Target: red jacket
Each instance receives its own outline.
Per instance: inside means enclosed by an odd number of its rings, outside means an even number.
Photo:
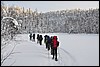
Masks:
[[[59,46],[59,42],[57,40],[57,36],[54,36],[53,39],[53,48],[57,48]]]

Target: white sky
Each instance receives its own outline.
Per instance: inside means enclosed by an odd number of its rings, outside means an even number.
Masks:
[[[84,9],[95,8],[99,8],[99,1],[2,1],[6,4],[5,5],[11,6],[12,5],[16,5],[21,7],[25,7],[27,9],[28,8],[32,8],[30,9],[35,10],[37,7],[38,12],[42,12],[40,11],[45,12],[46,12],[54,10],[58,10],[69,9],[73,9],[77,8]]]

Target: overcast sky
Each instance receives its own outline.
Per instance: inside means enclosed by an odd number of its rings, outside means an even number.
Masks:
[[[3,1],[5,5],[12,6],[12,5],[16,5],[21,7],[25,7],[27,9],[28,8],[32,8],[30,9],[35,10],[37,7],[38,12],[42,12],[40,11],[45,12],[57,10],[70,9],[80,8],[83,9],[95,8],[99,8],[99,1]]]

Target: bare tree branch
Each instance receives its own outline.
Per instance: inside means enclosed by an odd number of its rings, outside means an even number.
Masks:
[[[6,57],[1,60],[1,66],[4,62],[12,53],[13,52],[16,45],[14,45],[13,49],[11,51]]]

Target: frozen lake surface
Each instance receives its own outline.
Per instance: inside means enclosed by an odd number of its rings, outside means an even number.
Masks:
[[[45,46],[44,41],[42,41],[42,45],[37,44],[37,40],[36,39],[34,43],[34,41],[30,41],[29,38],[29,34],[19,34],[15,37],[14,41],[13,39],[6,48],[5,51],[5,55],[10,52],[13,47],[15,46],[14,50],[12,55],[11,55],[6,59],[2,65],[3,66],[99,66],[99,35],[97,34],[74,34],[58,33],[47,33],[43,34],[41,32],[41,35],[43,35],[43,38],[45,34],[50,35],[50,36],[57,35],[58,37],[58,39],[60,43],[58,49],[58,61],[56,61],[52,59],[52,55],[50,55],[50,51],[46,50]],[[37,36],[37,33],[36,34]]]

